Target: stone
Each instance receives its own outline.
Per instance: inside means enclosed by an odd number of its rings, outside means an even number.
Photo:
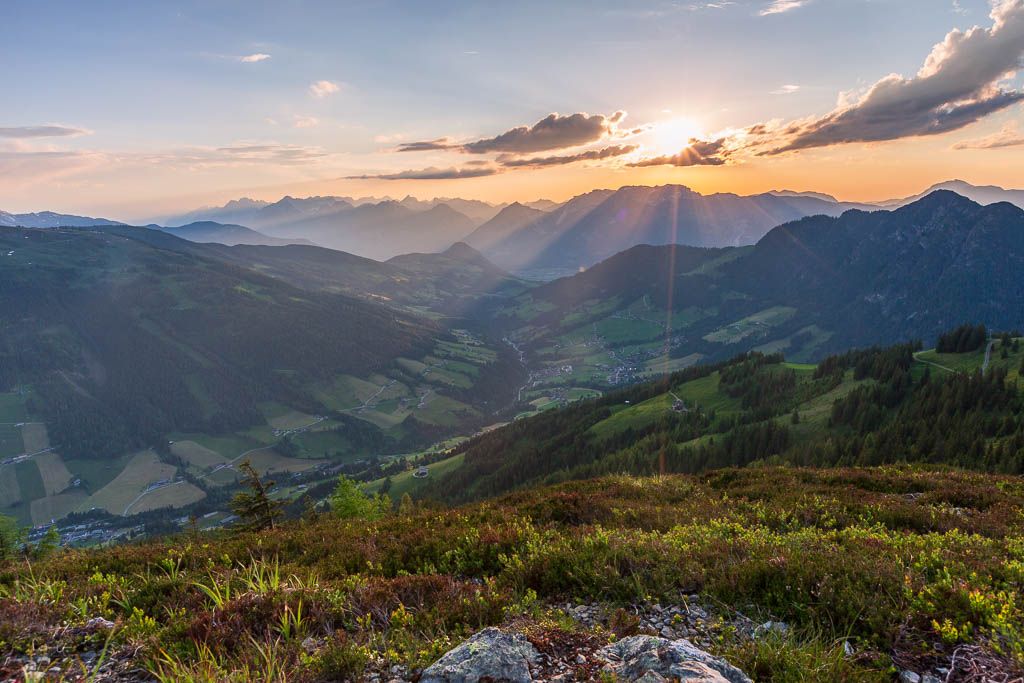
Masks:
[[[504,632],[496,628],[487,628],[477,633],[456,648],[448,652],[423,672],[419,683],[472,683],[488,679],[510,683],[529,683],[533,680],[530,671],[530,665],[539,661],[539,653],[523,635]]]
[[[781,636],[785,636],[789,631],[789,626],[785,622],[773,621],[769,621],[760,625],[755,632],[755,636],[762,636],[770,634],[775,634]]]
[[[924,674],[921,679],[921,683],[943,683],[943,680],[936,676],[931,674]]]
[[[319,648],[319,643],[316,638],[310,636],[303,640],[301,644],[303,651],[310,655],[315,653]]]
[[[687,640],[671,640],[650,636],[632,636],[600,649],[595,656],[608,663],[607,669],[619,680],[652,682],[664,679],[698,683],[751,683],[751,679],[723,659],[717,658],[694,646]]]
[[[899,683],[921,683],[921,679],[920,675],[913,671],[905,670],[900,673],[899,678]]]
[[[96,617],[88,620],[84,626],[88,629],[99,629],[108,630],[114,628],[115,623],[102,617]]]

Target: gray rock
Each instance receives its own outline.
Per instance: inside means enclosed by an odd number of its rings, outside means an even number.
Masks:
[[[88,620],[85,625],[85,628],[92,630],[93,629],[99,629],[108,630],[114,628],[115,623],[102,617],[96,617]]]
[[[899,683],[920,683],[921,679],[920,675],[913,671],[905,670],[900,673],[899,678]]]
[[[787,635],[789,631],[789,626],[785,622],[773,621],[769,621],[760,625],[755,631],[755,636],[762,636],[770,634],[775,634],[781,636]]]
[[[930,674],[924,674],[921,679],[921,683],[943,683],[942,679],[934,675]]]
[[[607,669],[619,680],[652,682],[664,679],[705,683],[751,683],[750,679],[740,670],[696,647],[686,640],[671,641],[666,639],[649,636],[632,636],[598,650],[597,656],[608,663]]]
[[[530,673],[530,665],[538,661],[539,653],[523,635],[503,632],[496,628],[488,628],[479,632],[459,646],[448,652],[423,672],[419,683],[475,683],[483,679],[513,683],[529,683],[533,680]]]

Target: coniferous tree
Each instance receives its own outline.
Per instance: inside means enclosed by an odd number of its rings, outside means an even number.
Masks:
[[[275,529],[278,518],[282,515],[281,502],[273,500],[269,497],[268,492],[274,485],[275,481],[263,481],[247,458],[239,467],[245,484],[251,490],[241,492],[235,495],[231,502],[231,509],[239,518],[237,528],[248,531],[258,531],[266,529]]]

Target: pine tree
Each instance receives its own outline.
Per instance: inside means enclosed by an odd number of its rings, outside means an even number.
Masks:
[[[239,518],[238,529],[249,531],[257,531],[276,528],[277,519],[282,515],[281,502],[272,500],[268,494],[268,490],[275,485],[274,481],[262,481],[258,473],[247,458],[239,467],[243,475],[244,483],[249,487],[250,491],[237,493],[231,501],[231,509]]]
[[[24,535],[14,518],[0,514],[0,560],[8,559],[15,556],[24,543]]]

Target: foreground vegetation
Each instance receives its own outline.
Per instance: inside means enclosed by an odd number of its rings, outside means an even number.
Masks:
[[[105,658],[147,670],[161,680],[331,680],[359,678],[367,665],[422,667],[479,627],[516,621],[559,632],[579,628],[549,606],[560,600],[587,600],[625,606],[648,600],[670,605],[700,598],[719,605],[721,615],[737,610],[757,620],[784,620],[792,629],[769,640],[741,639],[724,625],[713,648],[759,680],[890,680],[898,669],[947,665],[954,648],[971,644],[1008,671],[1024,660],[1024,486],[1018,478],[912,467],[825,470],[774,468],[719,471],[706,476],[612,477],[516,493],[494,501],[451,510],[404,504],[394,512],[373,508],[318,514],[256,534],[216,535],[196,534],[98,550],[67,550],[43,559],[9,561],[0,575],[0,644],[10,663],[27,654],[101,652]],[[612,639],[628,620],[620,619],[599,637]],[[98,617],[115,623],[110,631],[88,627]]]

